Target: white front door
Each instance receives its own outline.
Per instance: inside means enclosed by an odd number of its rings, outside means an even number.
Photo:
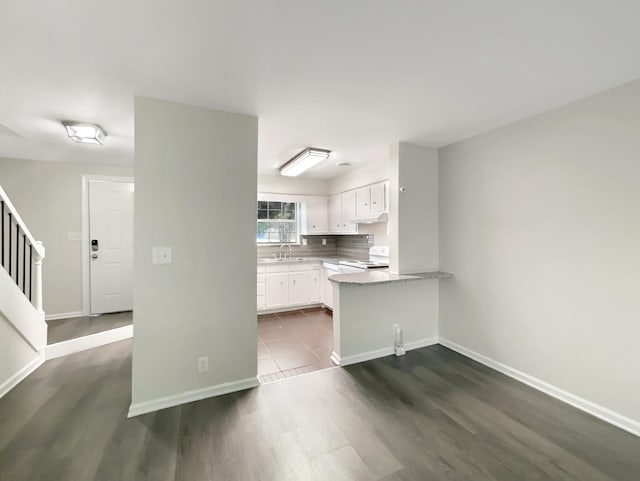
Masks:
[[[134,183],[89,180],[89,234],[91,313],[94,314],[133,310],[133,214],[134,204],[133,195]]]

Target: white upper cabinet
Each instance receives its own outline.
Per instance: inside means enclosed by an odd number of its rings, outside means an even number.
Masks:
[[[311,234],[318,234],[327,233],[329,230],[328,217],[327,200],[324,196],[319,198],[310,200],[306,202],[306,233]]]
[[[356,213],[357,217],[364,217],[372,214],[381,213],[386,211],[386,184],[384,182],[361,188],[355,191],[356,197]]]
[[[342,232],[342,202],[340,193],[330,197],[328,203],[328,208],[329,230],[332,233],[338,233]]]
[[[356,195],[355,191],[349,191],[341,194],[342,206],[342,225],[344,233],[357,233],[357,223],[352,222],[356,217]]]
[[[358,217],[370,214],[371,210],[371,191],[370,187],[364,187],[366,188],[361,188],[355,191],[356,199],[356,213]]]
[[[346,234],[357,233],[357,224],[352,222],[356,215],[356,200],[355,191],[350,191],[339,194],[335,194],[329,198],[329,229],[330,233],[335,233]]]
[[[373,185],[369,188],[370,190],[370,209],[371,213],[383,212],[387,210],[386,201],[386,184],[385,182]]]

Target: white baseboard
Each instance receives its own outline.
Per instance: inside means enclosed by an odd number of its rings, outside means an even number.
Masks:
[[[265,315],[290,312],[308,309],[322,307],[326,307],[321,303],[315,303],[313,304],[306,304],[302,305],[290,306],[280,308],[268,309],[257,310],[257,315]]]
[[[336,352],[332,352],[331,359],[335,364],[337,360],[337,363],[342,366],[345,366],[392,355],[394,354],[394,347],[388,347],[382,349],[360,353],[358,354],[342,357],[337,356]],[[439,340],[435,337],[433,337],[405,343],[405,349],[408,351],[437,344]]]
[[[128,416],[129,418],[148,413],[180,405],[233,392],[245,390],[259,386],[259,379],[256,377],[221,384],[201,389],[189,391],[174,395],[140,403],[132,403],[129,409]]]
[[[46,359],[48,360],[93,348],[124,340],[133,337],[133,325],[129,325],[94,334],[49,345],[45,347]]]
[[[339,355],[334,351],[332,351],[330,357],[330,359],[334,365],[339,366],[341,365],[341,360]]]
[[[6,381],[0,385],[0,399],[9,392],[16,386],[32,373],[45,362],[45,358],[42,352],[40,352],[37,357],[15,374]]]
[[[513,368],[444,338],[440,338],[438,343],[463,355],[547,394],[585,412],[635,435],[640,437],[640,422],[624,416],[609,409],[577,396],[525,373],[517,370]]]
[[[71,318],[83,317],[84,313],[81,311],[77,311],[73,312],[54,314],[45,314],[45,321],[56,320]]]

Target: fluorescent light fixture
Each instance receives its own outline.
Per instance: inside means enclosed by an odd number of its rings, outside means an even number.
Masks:
[[[308,147],[299,153],[279,168],[282,176],[297,176],[324,160],[328,158],[331,151],[323,149],[313,148]]]
[[[66,128],[68,136],[74,141],[80,143],[103,144],[107,134],[102,127],[96,124],[74,122],[72,121],[62,121],[63,126]]]

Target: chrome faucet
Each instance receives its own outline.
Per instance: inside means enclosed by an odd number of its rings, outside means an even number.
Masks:
[[[287,247],[289,248],[289,253],[288,251],[289,257],[290,260],[292,256],[292,248],[290,244],[288,244],[282,243],[280,247],[280,259],[282,259],[282,248],[286,246]],[[286,260],[287,257],[286,256],[287,254],[285,253],[284,259]]]

